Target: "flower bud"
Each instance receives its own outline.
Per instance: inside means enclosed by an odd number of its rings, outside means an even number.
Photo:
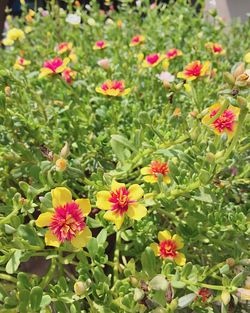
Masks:
[[[56,171],[62,172],[63,171],[67,168],[67,160],[62,158],[59,158],[56,162]]]
[[[246,280],[245,281],[245,288],[250,289],[250,276],[247,276]]]
[[[129,277],[131,285],[134,287],[138,286],[138,279],[136,277],[132,276],[130,276],[130,279]]]
[[[81,281],[77,281],[74,285],[74,291],[76,295],[80,296],[84,294],[87,288],[86,284],[85,283]]]
[[[229,266],[229,267],[233,267],[236,263],[234,259],[233,258],[230,258],[226,259],[226,264],[230,265]]]
[[[64,146],[61,150],[60,155],[61,158],[67,158],[70,152],[69,145],[67,141]]]
[[[11,93],[11,91],[10,86],[6,86],[4,89],[6,97],[10,97]]]
[[[213,153],[209,152],[206,154],[206,159],[209,163],[213,163],[215,159],[215,155]]]
[[[234,70],[233,73],[234,78],[236,78],[240,75],[244,73],[245,69],[245,64],[241,62],[242,63],[238,63],[238,64]]]

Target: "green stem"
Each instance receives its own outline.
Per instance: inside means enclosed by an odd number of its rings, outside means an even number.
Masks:
[[[15,283],[17,282],[17,279],[16,278],[6,274],[2,273],[0,273],[0,279],[8,281]]]
[[[46,289],[45,288],[49,283],[52,279],[55,273],[57,261],[54,257],[51,261],[51,265],[49,270],[47,274],[44,278],[40,284],[40,286],[42,289]]]
[[[189,280],[182,279],[183,282],[189,285],[190,285],[206,288],[214,290],[221,290],[219,291],[227,290],[227,287],[223,286],[214,285],[210,284],[195,282],[193,282]]]
[[[19,210],[19,209],[17,206],[10,214],[5,217],[4,217],[0,219],[0,225],[8,223],[12,216],[16,215],[16,214]]]
[[[117,231],[116,238],[116,246],[114,254],[114,282],[116,282],[117,281],[119,277],[118,278],[119,272],[119,256],[120,252],[121,238],[121,231]]]

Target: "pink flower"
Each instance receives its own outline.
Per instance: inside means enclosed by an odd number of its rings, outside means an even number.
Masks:
[[[62,73],[62,78],[69,84],[71,84],[73,79],[76,77],[76,72],[69,68],[66,68]]]

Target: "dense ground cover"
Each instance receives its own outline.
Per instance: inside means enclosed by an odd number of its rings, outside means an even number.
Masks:
[[[9,29],[3,42],[6,48],[1,50],[0,81],[1,128],[0,139],[0,234],[0,312],[249,312],[250,291],[249,216],[247,194],[249,190],[248,121],[250,74],[250,52],[249,48],[250,21],[244,24],[236,23],[228,28],[214,12],[208,12],[206,20],[184,1],[178,1],[174,4],[156,6],[141,2],[135,6],[123,1],[119,11],[100,12],[95,3],[83,10],[76,4],[66,12],[53,5],[49,10],[29,11],[23,5],[23,17],[19,19],[8,18]]]

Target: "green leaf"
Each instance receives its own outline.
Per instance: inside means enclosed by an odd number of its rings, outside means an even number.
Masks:
[[[98,243],[99,246],[100,244],[100,246],[104,244],[107,238],[107,231],[106,229],[102,229],[102,230],[98,235],[96,238]]]
[[[20,225],[17,230],[18,235],[23,238],[23,239],[27,241],[32,245],[34,246],[38,246],[43,247],[44,245],[42,240],[38,237],[37,233],[34,228],[30,225]]]
[[[149,283],[149,284],[153,290],[166,290],[168,286],[168,284],[169,284],[164,275],[160,274],[158,275],[156,275]]]
[[[30,298],[30,303],[32,310],[36,311],[40,311],[40,307],[42,299],[43,293],[43,289],[41,287],[37,286],[36,286],[31,289]]]
[[[12,274],[15,273],[15,272],[18,268],[20,264],[20,259],[22,255],[22,251],[20,250],[16,250],[11,257],[6,265],[6,271],[8,274]]]
[[[96,255],[98,251],[98,243],[96,238],[90,238],[92,239],[88,242],[87,247],[88,250],[91,257],[94,258],[95,258]]]
[[[153,250],[149,247],[146,247],[145,251],[142,254],[141,261],[143,269],[145,272],[149,277],[153,277],[156,273],[155,274],[156,260]]]
[[[241,272],[238,274],[232,279],[231,284],[232,286],[239,287],[244,281],[246,277],[246,274],[243,272]]]
[[[172,286],[173,287],[177,289],[181,289],[185,287],[187,285],[183,282],[179,281],[173,281],[171,282]]]
[[[188,294],[180,298],[179,298],[178,302],[178,306],[181,308],[184,308],[191,304],[193,302],[197,295],[195,293],[192,293]]]

